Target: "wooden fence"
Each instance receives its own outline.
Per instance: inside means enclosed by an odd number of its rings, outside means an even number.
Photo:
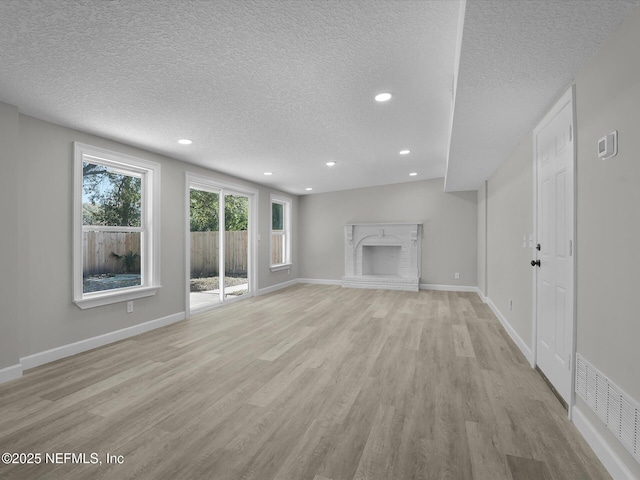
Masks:
[[[132,252],[139,255],[140,251],[140,233],[108,232],[83,232],[83,272],[85,276],[90,275],[116,273],[122,272],[123,260],[112,256],[112,252],[122,255]],[[191,232],[191,276],[218,276],[219,243],[217,230],[207,232]],[[248,259],[248,240],[247,231],[226,231],[225,236],[226,253],[225,264],[225,272],[230,275],[246,275]],[[139,258],[136,264],[137,269],[135,273],[139,273]]]
[[[217,231],[211,231],[207,232],[191,232],[191,258],[190,269],[192,277],[202,277],[217,276],[219,271],[218,267],[219,263],[219,236]],[[246,275],[247,271],[248,255],[248,238],[247,231],[225,231],[225,243],[226,247],[225,258],[225,271],[227,275]]]
[[[275,265],[284,263],[284,245],[285,237],[281,234],[276,233],[272,233],[272,241],[271,246],[272,250],[271,253],[271,264]]]
[[[83,275],[90,275],[116,273],[121,273],[123,270],[123,260],[113,256],[112,252],[118,255],[123,255],[131,252],[140,255],[140,232],[102,232],[90,231],[88,232],[83,232]],[[140,259],[138,258],[135,265],[137,270],[133,273],[140,273]]]

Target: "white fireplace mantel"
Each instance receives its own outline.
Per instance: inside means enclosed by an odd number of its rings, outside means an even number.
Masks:
[[[342,280],[342,287],[388,289],[399,290],[418,291],[421,272],[421,253],[422,223],[414,222],[406,223],[355,223],[345,225],[345,274]]]

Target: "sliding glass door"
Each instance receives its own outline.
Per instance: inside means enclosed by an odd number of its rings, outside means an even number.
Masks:
[[[204,190],[200,188],[191,187],[189,196],[190,214],[190,270],[189,287],[190,311],[199,310],[221,303],[220,286],[220,243],[219,200],[221,195],[217,192]]]
[[[188,300],[190,312],[204,310],[252,294],[253,290],[252,285],[253,260],[252,247],[255,243],[251,226],[255,199],[255,194],[222,187],[214,181],[207,181],[201,177],[187,174],[189,227],[188,232]]]
[[[248,212],[249,200],[247,196],[239,194],[226,194],[224,198],[225,211],[224,256],[224,270],[223,299],[236,298],[249,293],[248,274]]]

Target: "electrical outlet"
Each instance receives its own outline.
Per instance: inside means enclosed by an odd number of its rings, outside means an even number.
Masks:
[[[126,309],[127,313],[133,313],[133,301],[128,301],[127,304]]]
[[[512,311],[513,309],[513,302],[510,298],[509,303],[509,311]]]
[[[460,277],[460,276],[459,272],[455,272],[454,277],[455,279],[459,279]]]

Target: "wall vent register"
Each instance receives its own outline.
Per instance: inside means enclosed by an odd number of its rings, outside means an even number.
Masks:
[[[577,353],[576,358],[576,392],[597,415],[640,464],[640,405],[582,357]]]

